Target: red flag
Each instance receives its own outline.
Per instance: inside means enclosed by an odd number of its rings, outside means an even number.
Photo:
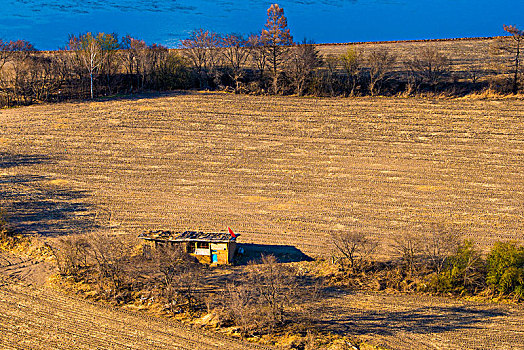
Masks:
[[[237,236],[232,230],[229,226],[228,229],[228,230],[230,234],[233,238],[236,238]]]

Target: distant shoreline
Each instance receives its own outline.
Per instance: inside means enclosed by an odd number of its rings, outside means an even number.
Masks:
[[[459,41],[477,41],[490,40],[507,37],[509,36],[488,36],[486,37],[472,37],[450,38],[426,39],[409,39],[405,40],[375,41],[348,42],[340,43],[314,43],[311,45],[318,46],[347,46],[354,45],[377,44],[384,44],[407,43],[430,42],[436,42]],[[46,53],[46,52],[50,53],[54,52],[61,51],[59,48],[55,50],[37,50],[40,52]],[[179,48],[169,48],[169,50],[184,50]]]

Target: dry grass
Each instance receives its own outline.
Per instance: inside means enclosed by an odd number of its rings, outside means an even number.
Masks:
[[[5,145],[1,163],[3,200],[11,209],[14,221],[27,230],[49,234],[91,230],[95,223],[135,234],[147,228],[223,230],[229,225],[242,234],[242,242],[294,245],[310,254],[329,255],[330,232],[352,228],[363,230],[385,243],[393,234],[412,230],[422,233],[432,223],[452,225],[485,248],[497,240],[512,239],[522,241],[524,198],[524,141],[523,132],[524,102],[517,100],[446,100],[375,98],[349,99],[320,99],[238,96],[222,94],[195,93],[153,98],[37,106],[3,111],[0,118]]]

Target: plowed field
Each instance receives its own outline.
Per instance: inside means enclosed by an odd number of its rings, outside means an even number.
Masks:
[[[11,220],[24,230],[48,234],[66,234],[107,226],[134,234],[146,229],[181,229],[225,230],[228,226],[241,233],[243,242],[292,245],[312,255],[329,254],[330,232],[357,228],[386,243],[392,235],[410,230],[423,233],[434,223],[452,226],[485,248],[497,240],[513,239],[522,242],[524,225],[524,101],[504,100],[497,101],[372,98],[352,99],[322,99],[239,96],[220,94],[193,93],[108,101],[35,106],[2,111],[0,116],[2,153],[0,157],[0,188],[3,204],[11,214]],[[389,246],[384,243],[382,251],[386,254]]]
[[[180,350],[211,349],[264,349],[266,348],[208,334],[204,334],[200,331],[187,328],[169,320],[143,316],[133,313],[92,304],[54,292],[48,289],[38,289],[12,284],[0,286],[0,348],[25,350],[34,349],[172,349]]]

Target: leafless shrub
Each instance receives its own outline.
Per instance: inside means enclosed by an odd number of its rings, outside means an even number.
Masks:
[[[409,59],[405,63],[410,73],[411,78],[416,88],[422,83],[426,83],[433,86],[442,81],[442,79],[450,74],[451,63],[448,57],[434,48],[430,47],[425,47],[417,52],[414,56]]]
[[[393,238],[393,248],[396,253],[400,255],[405,271],[411,275],[415,274],[417,270],[417,266],[422,253],[423,253],[423,240],[421,235],[410,231],[399,234]]]
[[[70,276],[77,276],[82,269],[88,267],[88,256],[90,247],[88,239],[83,235],[74,235],[72,236],[61,237],[56,240],[46,244],[55,258],[58,270],[61,275]]]
[[[202,283],[202,268],[196,259],[185,252],[178,246],[158,246],[153,252],[152,257],[154,261],[155,268],[161,275],[160,282],[162,293],[161,293],[165,300],[167,309],[174,313],[182,309],[186,311],[192,316],[196,310],[196,306],[198,303],[197,292]]]
[[[98,287],[112,297],[116,297],[124,288],[129,281],[129,276],[126,272],[126,267],[129,266],[129,262],[133,252],[133,244],[124,237],[107,233],[97,233],[89,236],[90,246],[89,253],[97,273]]]
[[[448,260],[453,254],[462,241],[460,233],[455,230],[436,224],[431,226],[428,233],[424,234],[424,238],[422,244],[422,250],[429,268],[440,274]]]
[[[381,50],[374,50],[370,52],[367,58],[367,63],[369,71],[368,77],[369,81],[368,85],[370,94],[374,96],[380,93],[383,85],[387,80],[391,79],[392,75],[393,64],[395,63],[396,59],[394,55],[383,49]]]
[[[309,300],[304,295],[309,289],[301,285],[295,272],[287,266],[279,263],[274,256],[263,256],[260,263],[250,263],[243,274],[233,283],[228,284],[222,298],[222,309],[223,317],[228,318],[239,327],[243,335],[268,332],[273,332],[291,318],[292,313],[296,306],[303,300]],[[292,315],[297,317],[297,312]]]
[[[255,304],[253,303],[256,297],[257,297],[254,292],[250,287],[243,284],[228,283],[226,287],[224,298],[226,310],[224,310],[232,321],[236,325],[240,328],[240,334],[243,336],[254,333],[258,329],[262,322],[259,319],[260,315]]]
[[[341,232],[333,232],[332,237],[333,243],[336,249],[345,259],[339,261],[343,267],[343,260],[348,260],[349,267],[355,271],[359,271],[370,261],[378,246],[378,242],[368,237],[363,233],[359,231],[345,231]]]

